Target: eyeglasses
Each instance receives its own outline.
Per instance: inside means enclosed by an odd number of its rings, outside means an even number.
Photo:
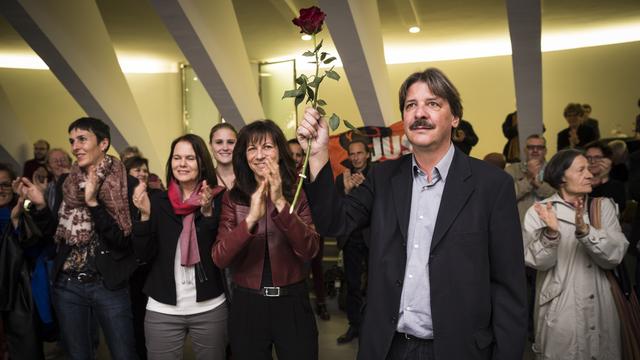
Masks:
[[[526,145],[527,150],[537,150],[541,151],[546,149],[546,146],[544,145]]]
[[[601,160],[605,158],[604,156],[585,156],[588,161],[591,162],[595,162]]]
[[[0,189],[11,189],[12,187],[12,186],[11,182],[3,182],[1,183],[0,184]]]

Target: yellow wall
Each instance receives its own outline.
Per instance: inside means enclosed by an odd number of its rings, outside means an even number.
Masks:
[[[640,72],[637,67],[640,56],[640,42],[547,53],[543,54],[543,112],[550,152],[555,152],[557,132],[567,126],[562,114],[564,106],[573,101],[590,103],[594,110],[592,116],[600,120],[601,133],[607,137],[617,126],[627,133],[631,133],[633,120],[638,111],[636,104],[640,94]],[[500,127],[505,115],[515,109],[515,97],[510,56],[429,63],[389,65],[392,97],[397,100],[397,90],[407,74],[432,66],[441,68],[457,86],[462,95],[465,119],[471,121],[481,141],[472,151],[472,156],[481,157],[488,153],[501,150],[505,142]],[[39,138],[46,138],[56,147],[68,148],[66,128],[71,121],[85,114],[50,71],[31,70],[0,69],[0,82],[17,116],[32,141]],[[158,158],[150,158],[152,172],[163,174],[171,140],[182,133],[180,79],[179,74],[128,74],[126,77],[154,145]],[[326,78],[319,93],[330,104],[325,107],[328,113],[334,112],[357,125],[363,125],[343,69],[336,69],[343,78],[338,83]],[[5,131],[12,126],[0,120],[1,128]],[[396,116],[390,123],[401,118],[397,109]],[[298,110],[301,115],[304,108],[302,104]],[[208,131],[200,136],[208,138]],[[338,132],[346,131],[342,125]],[[135,145],[135,139],[130,142]]]
[[[640,42],[546,53],[543,54],[543,114],[550,155],[556,151],[556,133],[567,126],[562,114],[565,105],[570,102],[590,103],[593,108],[592,116],[600,121],[601,135],[606,138],[618,126],[627,134],[631,134],[633,121],[638,111],[636,104],[640,94],[640,72],[638,67],[640,56]],[[397,93],[401,83],[410,73],[430,67],[437,67],[443,70],[457,86],[461,94],[464,108],[464,118],[472,123],[480,139],[479,144],[472,150],[472,156],[481,158],[489,152],[501,152],[506,141],[501,132],[501,125],[507,114],[515,110],[515,94],[511,58],[507,56],[497,57],[424,63],[388,65],[389,75],[397,118],[388,123],[400,120],[400,114],[397,104]],[[348,83],[345,77],[338,82],[323,81],[322,95],[329,103],[326,109],[352,121],[356,125],[363,125],[355,100],[350,94]],[[343,69],[338,69],[339,74],[344,75]],[[342,126],[336,132],[347,130]]]
[[[60,147],[69,151],[67,127],[73,120],[86,115],[82,109],[49,70],[30,70],[0,69],[0,83],[5,91],[14,112],[32,141],[42,138],[48,140],[52,147]],[[164,165],[169,153],[169,145],[171,140],[181,134],[181,111],[180,80],[178,74],[130,74],[126,76],[135,99],[159,157],[152,157],[153,151],[147,151],[152,171],[160,174],[164,173]],[[4,124],[0,118],[0,123],[3,130],[11,128],[12,124]],[[135,139],[129,141],[135,146]],[[119,119],[115,122],[128,120]],[[110,154],[116,154],[111,149]],[[31,149],[28,157],[32,156]]]

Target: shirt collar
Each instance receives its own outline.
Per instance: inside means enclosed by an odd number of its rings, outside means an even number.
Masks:
[[[438,174],[443,182],[447,182],[445,181],[452,163],[455,151],[455,147],[451,142],[449,148],[447,152],[434,167],[434,172]],[[412,154],[412,162],[413,176],[420,175],[426,175],[418,165],[415,158],[415,154]]]

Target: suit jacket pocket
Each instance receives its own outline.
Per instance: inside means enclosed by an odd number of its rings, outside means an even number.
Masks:
[[[476,332],[473,336],[475,340],[477,348],[480,349],[484,349],[491,345],[494,341],[494,337],[493,330],[489,327],[487,327]]]

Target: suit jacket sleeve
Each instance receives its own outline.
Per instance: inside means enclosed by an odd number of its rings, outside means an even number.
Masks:
[[[370,214],[374,197],[374,186],[375,170],[370,172],[363,183],[358,187],[352,190],[349,195],[343,196],[339,193],[334,182],[330,162],[321,169],[314,182],[305,184],[305,190],[311,209],[315,225],[320,235],[334,237],[351,234],[354,230],[361,229],[368,226],[370,221]]]
[[[489,252],[491,260],[490,282],[492,297],[492,323],[495,340],[493,351],[493,360],[522,359],[525,344],[527,324],[526,290],[524,270],[522,235],[516,203],[514,188],[511,178],[506,178],[507,180],[502,183],[492,210],[490,224],[490,244]]]

